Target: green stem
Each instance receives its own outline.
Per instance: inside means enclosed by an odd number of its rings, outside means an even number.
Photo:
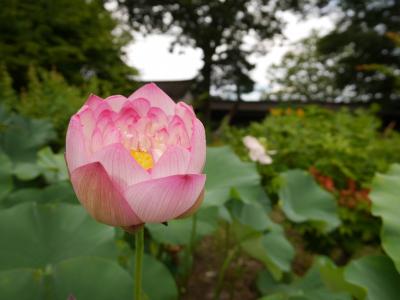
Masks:
[[[218,300],[223,287],[223,284],[226,272],[230,264],[235,257],[237,252],[239,248],[237,246],[230,250],[228,254],[225,258],[218,275],[218,279],[216,288],[214,290],[214,295],[213,300]]]
[[[192,266],[193,260],[193,255],[195,248],[196,237],[197,223],[197,217],[195,213],[192,217],[192,226],[190,238],[189,245],[186,249],[185,254],[185,260],[184,279],[184,283],[186,287],[187,287],[189,279],[189,274]]]
[[[192,226],[190,242],[190,253],[193,257],[193,253],[195,248],[196,237],[197,223],[197,214],[194,214],[192,218]]]
[[[227,255],[229,251],[230,247],[230,223],[228,222],[226,222],[225,227],[225,251],[224,255]]]
[[[144,227],[141,227],[135,234],[135,272],[134,279],[135,281],[134,300],[141,300],[142,298],[142,264],[144,248]]]

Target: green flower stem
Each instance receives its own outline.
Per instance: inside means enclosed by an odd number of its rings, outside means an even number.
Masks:
[[[189,244],[185,252],[185,258],[184,279],[185,285],[187,288],[189,278],[189,274],[192,267],[193,261],[193,255],[195,248],[196,237],[197,223],[197,217],[195,213],[192,217],[192,226]]]
[[[229,251],[231,242],[230,239],[230,224],[231,223],[227,222],[225,224],[225,251],[224,255],[227,255]]]
[[[218,300],[223,287],[223,284],[226,272],[233,259],[235,258],[237,253],[238,253],[239,248],[240,247],[236,246],[228,252],[222,265],[218,275],[217,285],[215,289],[214,290],[214,295],[213,300]]]
[[[196,240],[197,222],[197,214],[194,214],[192,218],[192,227],[190,241],[190,254],[193,256],[194,251],[195,247]]]
[[[142,265],[144,249],[144,227],[141,227],[135,234],[135,272],[134,277],[135,283],[134,300],[142,300]]]

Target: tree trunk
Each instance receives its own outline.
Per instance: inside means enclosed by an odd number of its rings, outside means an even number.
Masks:
[[[230,110],[228,115],[227,117],[226,124],[229,125],[231,124],[232,120],[236,114],[239,108],[241,100],[241,92],[240,85],[238,82],[236,85],[236,91],[237,97],[236,101]]]
[[[209,51],[209,53],[205,52],[204,59],[204,65],[201,71],[202,79],[202,83],[200,86],[200,93],[204,98],[202,99],[202,103],[201,108],[203,115],[203,120],[208,128],[211,124],[211,110],[210,95],[211,83],[212,61],[212,55]]]

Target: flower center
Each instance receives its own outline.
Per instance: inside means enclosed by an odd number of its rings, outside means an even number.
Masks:
[[[141,151],[131,150],[130,153],[133,158],[146,170],[151,169],[154,165],[154,163],[152,155],[147,152],[143,151]]]

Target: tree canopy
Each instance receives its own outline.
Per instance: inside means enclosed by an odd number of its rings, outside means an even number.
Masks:
[[[343,101],[347,102],[357,100],[353,85],[350,84],[340,88],[336,84],[336,76],[339,72],[338,68],[340,68],[338,62],[345,57],[352,55],[352,49],[349,47],[341,53],[337,55],[329,54],[321,54],[317,48],[317,44],[319,37],[315,31],[311,36],[294,44],[291,50],[285,54],[281,62],[273,65],[268,70],[268,78],[274,91],[268,93],[267,97],[276,100],[281,100],[286,101],[290,100],[305,101],[325,101],[330,102]]]
[[[14,84],[17,89],[27,86],[27,71],[30,66],[47,70],[56,70],[64,76],[69,84],[81,84],[86,79],[95,76],[100,80],[111,82],[114,87],[122,88],[129,80],[129,76],[135,74],[135,70],[127,66],[121,58],[123,54],[121,48],[132,38],[124,33],[117,35],[113,34],[117,26],[117,22],[112,18],[110,13],[104,8],[103,1],[97,0],[59,0],[55,1],[41,0],[32,1],[28,0],[1,0],[0,21],[0,60],[5,66],[13,79]]]
[[[386,33],[391,32],[400,32],[400,20],[399,16],[400,8],[400,2],[388,0],[378,1],[373,0],[359,1],[342,0],[335,3],[341,8],[342,14],[337,22],[335,30],[321,39],[318,43],[318,48],[321,53],[339,56],[347,48],[352,47],[352,55],[342,57],[338,62],[338,66],[336,76],[336,82],[338,87],[342,88],[347,85],[353,84],[360,100],[378,100],[383,101],[394,100],[398,100],[400,97],[396,90],[396,80],[392,76],[388,76],[383,73],[373,69],[366,69],[361,66],[365,65],[374,64],[381,64],[391,66],[397,69],[400,67],[400,57],[398,49],[393,41],[387,37]]]
[[[225,85],[229,84],[234,85],[239,93],[245,91],[251,90],[254,85],[248,73],[254,66],[247,61],[248,54],[257,50],[258,43],[254,42],[254,47],[249,48],[249,43],[246,43],[246,37],[258,41],[269,38],[281,32],[282,23],[275,13],[280,10],[299,6],[297,1],[243,0],[227,0],[223,1],[215,0],[196,0],[192,1],[180,0],[119,0],[120,5],[128,10],[131,26],[136,30],[144,33],[159,32],[174,32],[176,37],[174,44],[187,45],[200,48],[203,52],[203,58],[204,64],[197,79],[196,93],[208,96],[211,86]]]

